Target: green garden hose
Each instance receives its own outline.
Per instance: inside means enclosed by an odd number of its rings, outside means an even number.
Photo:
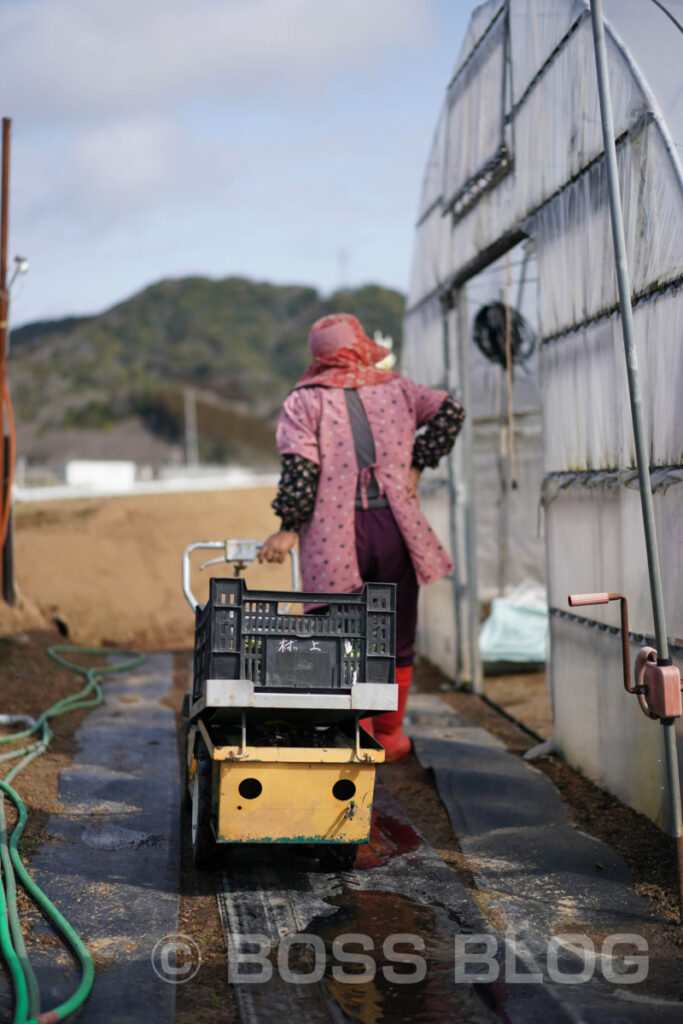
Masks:
[[[48,721],[71,710],[93,707],[102,701],[100,676],[128,671],[144,662],[144,655],[128,652],[118,652],[125,660],[87,670],[62,656],[67,653],[111,658],[112,650],[68,645],[54,645],[47,649],[48,656],[59,665],[84,677],[86,682],[81,690],[54,703],[34,721],[27,716],[1,716],[5,724],[26,723],[29,728],[0,739],[0,745],[29,737],[36,737],[32,742],[1,755],[0,762],[23,756],[0,783],[0,864],[2,868],[3,884],[0,888],[0,950],[8,966],[15,994],[13,1024],[51,1024],[64,1019],[82,1005],[89,993],[94,979],[94,969],[92,959],[84,943],[62,915],[32,879],[21,860],[17,847],[27,821],[27,810],[19,795],[10,784],[19,772],[46,749],[52,736]],[[26,952],[16,904],[16,878],[75,954],[81,969],[81,982],[69,999],[49,1011],[41,1012],[39,987]],[[12,799],[19,817],[8,841],[4,805],[5,793]]]

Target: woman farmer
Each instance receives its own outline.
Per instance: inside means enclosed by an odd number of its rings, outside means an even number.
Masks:
[[[444,391],[425,387],[376,365],[387,357],[388,350],[366,336],[357,318],[347,314],[336,314],[319,319],[311,328],[308,341],[313,361],[284,402],[277,430],[277,442],[282,461],[282,473],[273,507],[282,520],[282,528],[265,541],[259,555],[260,561],[281,562],[299,538],[303,591],[352,593],[370,580],[397,584],[396,634],[396,681],[399,687],[398,710],[373,717],[374,734],[385,748],[387,760],[395,760],[409,753],[410,741],[401,728],[412,674],[419,585],[437,580],[454,568],[419,507],[417,484],[424,466],[436,467],[440,458],[450,451],[464,419],[463,407]]]

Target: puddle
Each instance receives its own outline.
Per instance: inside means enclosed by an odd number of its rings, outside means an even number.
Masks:
[[[327,995],[349,1020],[367,1024],[414,1024],[438,1024],[464,1022],[471,1024],[491,1024],[508,1021],[500,1006],[500,993],[490,991],[494,986],[458,984],[454,980],[454,936],[445,933],[435,911],[400,894],[370,890],[348,891],[327,898],[339,910],[336,915],[313,920],[306,930],[323,938],[327,955],[327,966],[323,983]],[[305,959],[298,968],[292,950],[291,969],[306,971]],[[341,937],[355,935],[356,942]]]
[[[304,1019],[310,1024],[355,1024],[510,1024],[505,1012],[506,986],[455,981],[455,935],[472,932],[472,924],[458,915],[457,898],[450,900],[443,872],[430,873],[430,860],[424,856],[424,842],[416,830],[385,809],[374,809],[370,842],[361,845],[353,872],[306,872],[306,859],[294,851],[263,850],[239,860],[234,856],[218,901],[227,935],[266,937],[268,946],[259,954],[270,962],[270,975],[266,983],[235,984],[235,994],[243,1020],[271,1020],[274,1005],[283,1011],[282,1019]],[[262,972],[257,960],[243,962],[243,980]]]

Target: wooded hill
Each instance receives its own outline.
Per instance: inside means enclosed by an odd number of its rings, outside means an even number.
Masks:
[[[218,280],[196,277],[158,282],[98,316],[32,323],[12,332],[9,375],[18,429],[18,453],[51,466],[75,457],[135,458],[157,462],[182,458],[184,388],[197,388],[197,415],[202,461],[236,461],[258,465],[275,464],[274,424],[281,401],[308,363],[307,335],[310,325],[319,317],[337,310],[356,314],[371,337],[376,328],[393,337],[398,351],[404,302],[402,294],[374,285],[337,292],[325,299],[312,287],[275,285],[238,278]]]

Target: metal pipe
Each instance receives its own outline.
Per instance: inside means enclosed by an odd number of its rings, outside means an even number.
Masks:
[[[621,627],[622,653],[622,666],[625,689],[629,692],[635,692],[631,689],[630,680],[630,638],[627,599],[619,594],[620,605]],[[617,595],[609,594],[610,600],[616,599]]]
[[[630,640],[627,599],[623,595],[616,593],[601,592],[595,593],[569,594],[568,599],[569,607],[589,606],[599,604],[605,604],[619,599],[620,605],[623,685],[627,693],[636,693],[636,689],[631,686],[630,649]]]
[[[471,380],[469,354],[469,326],[467,312],[466,290],[461,287],[455,295],[457,322],[459,373],[463,397],[463,404],[467,414],[463,425],[462,442],[464,469],[464,528],[467,583],[466,603],[467,615],[467,640],[470,677],[473,691],[479,694],[483,693],[483,678],[478,639],[479,621],[479,610],[477,564],[477,532],[476,527],[473,416],[471,397]]]
[[[361,741],[360,732],[360,714],[357,714],[355,721],[355,753],[358,760],[362,762],[368,762],[372,760],[372,756],[367,751],[363,752],[360,745]]]
[[[13,537],[14,531],[12,510],[10,507],[8,518],[5,539],[2,549],[2,597],[7,605],[13,607],[16,602],[16,590],[14,580],[14,550]],[[11,494],[6,487],[6,501],[11,501]]]
[[[666,769],[669,782],[669,802],[671,825],[671,832],[676,844],[679,887],[679,911],[683,923],[683,822],[681,816],[681,798],[675,730],[675,720],[662,720],[662,726],[665,749]]]
[[[505,299],[505,338],[507,409],[507,420],[508,436],[507,440],[509,469],[510,487],[513,491],[517,488],[516,473],[516,462],[514,428],[514,398],[513,375],[513,359],[511,347],[511,312],[509,302],[509,295],[511,284],[511,277],[510,256],[509,251],[505,254],[506,274]]]
[[[642,420],[637,358],[630,293],[630,287],[614,137],[614,129],[609,86],[602,0],[591,0],[591,12],[609,199],[617,278],[632,416],[653,613],[659,664],[670,664],[663,596],[648,459]],[[683,823],[674,720],[662,720],[668,785],[670,830],[677,843],[679,875],[679,907],[683,921]]]
[[[11,447],[9,435],[5,435],[3,439],[3,452],[4,456],[3,475],[3,506],[10,504],[5,537],[1,555],[2,581],[2,596],[7,606],[15,606],[16,596],[14,581],[13,534],[13,522],[10,467],[11,463]]]
[[[232,761],[238,761],[248,758],[247,742],[246,711],[242,710],[241,715],[241,749],[236,753],[228,753],[228,759]]]
[[[187,546],[183,553],[182,560],[182,588],[185,596],[193,611],[198,607],[199,603],[192,593],[190,585],[191,571],[190,555],[197,549],[225,549],[225,541],[198,541]]]
[[[617,167],[613,120],[609,88],[605,36],[601,0],[591,0],[591,9],[598,84],[615,260],[628,380],[645,537],[657,649],[662,662],[667,661],[669,656],[662,587],[649,472],[649,462],[642,417],[642,408],[638,372],[638,367],[630,292],[630,284]]]
[[[455,642],[454,661],[454,679],[459,683],[462,673],[462,640],[461,636],[462,622],[461,606],[462,572],[458,555],[457,517],[457,494],[454,463],[455,454],[453,449],[447,456],[448,489],[449,501],[449,537],[454,570],[452,575],[453,589],[453,613]],[[453,379],[449,319],[451,305],[443,299],[441,303],[442,325],[442,335],[446,390],[453,394],[455,383]]]

